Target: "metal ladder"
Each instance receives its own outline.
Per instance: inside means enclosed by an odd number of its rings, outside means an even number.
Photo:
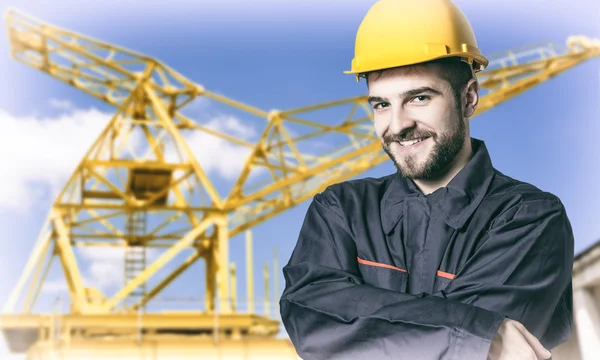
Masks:
[[[124,275],[125,284],[127,284],[141,274],[145,269],[147,264],[146,247],[141,238],[146,233],[147,215],[147,211],[134,211],[128,215],[126,227],[128,245],[126,248],[124,256],[124,267],[125,277]],[[124,301],[126,306],[136,305],[146,294],[147,290],[145,281],[133,291],[129,295]]]

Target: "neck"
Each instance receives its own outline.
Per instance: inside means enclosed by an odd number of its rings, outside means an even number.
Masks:
[[[442,187],[447,186],[452,179],[463,169],[470,160],[472,155],[472,151],[471,140],[469,136],[466,137],[465,143],[462,149],[456,157],[441,174],[440,176],[432,179],[422,180],[413,180],[416,186],[425,194],[429,194]]]

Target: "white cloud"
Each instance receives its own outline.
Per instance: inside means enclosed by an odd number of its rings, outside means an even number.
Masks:
[[[124,287],[124,249],[113,247],[82,247],[77,250],[79,256],[78,261],[85,280],[86,286],[98,288],[104,292],[118,288]],[[146,251],[147,266],[151,265],[160,255],[159,249],[149,248]],[[85,263],[88,267],[83,267]]]
[[[101,291],[106,297],[110,297],[111,293],[125,285],[124,272],[124,249],[115,247],[80,247],[76,249],[77,260],[83,281],[85,287],[95,288]],[[46,279],[42,286],[42,292],[48,295],[65,297],[69,295],[66,281],[62,272],[58,277],[51,279]],[[150,266],[161,254],[160,250],[153,248],[148,248],[146,254],[147,263],[146,266]],[[156,277],[161,278],[164,274],[164,269],[156,274],[152,279]],[[57,257],[53,261],[59,261]]]
[[[75,109],[52,118],[34,116],[16,117],[0,108],[0,155],[0,167],[4,175],[0,177],[0,207],[22,211],[26,210],[47,193],[48,188],[53,196],[62,188],[82,157],[89,148],[102,129],[108,122],[112,115],[92,108],[87,110]]]
[[[239,176],[247,157],[251,154],[252,149],[231,142],[213,135],[198,131],[186,137],[191,150],[200,164],[204,171],[211,173],[217,173],[226,179],[233,180]],[[207,123],[202,125],[208,128],[246,141],[252,143],[252,139],[256,137],[256,132],[254,128],[244,124],[237,118],[230,116],[222,115],[211,120]]]
[[[188,116],[194,118],[196,115],[201,114],[208,110],[211,105],[211,101],[207,98],[203,96],[199,96],[182,108],[180,111],[183,115]]]
[[[0,208],[16,210],[23,212],[47,196],[54,198],[63,187],[81,159],[113,115],[93,108],[85,110],[73,108],[53,118],[37,116],[15,116],[0,108],[0,153],[9,155],[0,157],[0,168],[9,175],[0,177]],[[209,173],[216,173],[228,179],[234,179],[239,175],[245,160],[252,150],[211,135],[197,131],[185,137],[193,152],[204,170]],[[244,124],[235,117],[222,115],[211,120],[205,125],[209,128],[248,141],[257,136],[254,128]],[[66,107],[66,103],[50,100],[56,105]]]
[[[68,288],[66,282],[64,278],[58,278],[60,279],[45,280],[42,286],[42,292],[49,293],[66,293],[68,292]]]
[[[57,109],[66,110],[68,110],[73,109],[73,104],[68,100],[53,99],[55,98],[49,100],[49,105]]]
[[[0,349],[0,358],[4,360],[26,360],[26,354],[18,354],[10,353],[8,349],[7,348],[5,349]]]
[[[124,252],[122,248],[100,247],[82,247],[78,249],[80,267],[84,264],[88,264],[87,269],[81,269],[81,271],[86,273],[86,286],[90,286],[102,289],[109,289],[116,286],[122,286],[124,281],[123,277],[124,271]]]

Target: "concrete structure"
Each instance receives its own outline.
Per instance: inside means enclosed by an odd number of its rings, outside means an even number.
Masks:
[[[576,256],[573,269],[573,295],[574,317],[574,331],[571,340],[552,350],[554,360],[593,360],[600,359],[600,240],[591,247]]]

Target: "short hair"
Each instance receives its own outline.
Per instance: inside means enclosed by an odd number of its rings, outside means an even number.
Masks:
[[[467,63],[456,57],[448,57],[429,61],[422,64],[440,64],[444,70],[442,72],[442,78],[450,84],[457,100],[460,100],[460,94],[466,85],[474,76],[473,68]],[[379,78],[384,70],[377,70],[360,74],[359,76],[364,77],[368,87],[368,79],[370,74],[376,74]]]

